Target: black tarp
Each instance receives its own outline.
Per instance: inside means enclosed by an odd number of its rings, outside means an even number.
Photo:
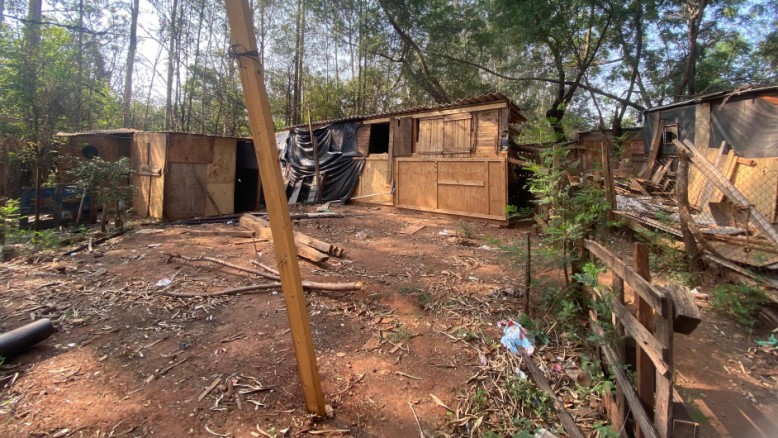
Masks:
[[[673,125],[677,125],[679,140],[688,140],[694,143],[695,123],[695,105],[684,106],[660,110],[660,119],[664,121],[665,126]],[[645,116],[644,127],[644,141],[645,153],[648,154],[651,146],[651,142],[654,128],[654,112]],[[668,144],[664,144],[662,151],[662,155],[676,155],[675,146]]]
[[[759,158],[778,157],[778,105],[772,104],[761,98],[747,98],[743,99],[731,99],[723,104],[714,104],[711,108],[711,147],[717,147],[724,141],[733,148],[738,156],[746,158]]]
[[[339,200],[345,203],[351,197],[364,165],[364,161],[352,159],[363,155],[358,151],[356,140],[356,130],[353,123],[335,123],[314,129],[317,145],[320,171],[322,175],[323,187],[321,198],[322,202]],[[286,177],[291,188],[301,179],[315,175],[315,166],[312,145],[308,128],[295,128],[289,131],[277,133],[276,140],[282,167],[286,170]]]

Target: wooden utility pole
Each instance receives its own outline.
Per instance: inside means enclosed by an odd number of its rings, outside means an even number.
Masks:
[[[247,0],[226,0],[227,15],[231,30],[232,47],[235,52],[249,118],[249,122],[260,172],[283,292],[307,408],[311,412],[321,416],[326,416],[324,401],[313,346],[313,341],[308,316],[285,191],[283,185],[267,93],[264,83],[263,68],[258,56],[256,38],[253,30],[252,13]]]
[[[307,105],[307,116],[309,133],[311,140],[312,144],[314,161],[315,169],[315,177],[317,189],[316,198],[317,203],[321,200],[322,184],[320,171],[320,167],[318,151],[318,146],[317,142],[312,125],[311,116],[310,105]]]

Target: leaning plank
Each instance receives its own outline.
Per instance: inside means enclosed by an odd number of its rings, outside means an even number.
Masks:
[[[535,365],[532,359],[523,348],[518,347],[522,358],[526,364],[534,381],[539,387],[553,398],[556,413],[565,430],[570,437],[577,438],[584,438],[583,434],[576,424],[573,418],[557,397],[553,390],[540,369]]]
[[[659,119],[659,112],[655,112],[654,129],[652,134],[651,147],[649,154],[648,160],[645,167],[641,173],[641,177],[647,178],[651,175],[656,160],[661,150],[662,145],[664,128],[664,121]]]
[[[772,240],[775,245],[778,245],[778,234],[771,224],[727,178],[704,157],[703,158],[693,145],[687,141],[683,143],[674,139],[674,144],[682,150],[686,150],[689,153],[691,161],[700,169],[701,173],[711,180],[726,196],[744,208],[750,209],[751,215],[758,228]]]
[[[612,310],[616,315],[620,323],[631,337],[633,337],[642,350],[646,353],[654,364],[657,371],[662,375],[666,375],[670,372],[668,365],[663,358],[664,353],[668,349],[656,339],[624,306],[615,299],[612,302]]]
[[[615,256],[605,248],[596,242],[591,240],[585,240],[585,247],[592,254],[602,261],[617,275],[633,288],[644,300],[650,304],[653,309],[663,316],[667,316],[666,296],[664,292],[658,289],[642,277],[631,267],[626,265],[623,260]]]
[[[633,416],[645,437],[652,438],[660,438],[631,383],[631,381],[624,370],[623,363],[619,361],[615,351],[608,344],[601,344],[600,346],[603,351],[606,361],[610,366],[619,386],[623,392]],[[591,326],[597,335],[601,337],[606,336],[603,330],[597,323],[598,319],[596,314],[593,310],[589,310]]]

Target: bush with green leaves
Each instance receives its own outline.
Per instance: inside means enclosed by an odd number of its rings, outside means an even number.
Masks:
[[[711,302],[712,306],[716,309],[724,312],[734,317],[737,322],[749,331],[753,329],[757,317],[762,306],[766,301],[767,297],[764,291],[758,286],[743,284],[720,284],[715,287]]]
[[[99,157],[95,157],[81,162],[69,173],[74,177],[76,186],[82,191],[83,195],[89,195],[93,197],[96,205],[101,205],[103,212],[101,223],[102,232],[106,230],[109,209],[114,208],[116,212],[116,228],[123,228],[122,215],[128,211],[130,207],[133,188],[128,182],[130,171],[128,158],[123,157],[116,161],[105,161]]]
[[[591,180],[584,175],[574,184],[566,177],[577,164],[568,159],[570,149],[561,146],[553,148],[548,148],[541,153],[542,165],[530,167],[534,174],[530,181],[530,190],[536,197],[536,203],[548,209],[547,226],[544,230],[542,244],[547,250],[546,255],[557,259],[563,272],[566,286],[571,284],[568,268],[579,258],[574,246],[574,242],[593,235],[607,224],[607,215],[608,207],[604,191],[597,182]],[[553,165],[559,163],[558,167]]]

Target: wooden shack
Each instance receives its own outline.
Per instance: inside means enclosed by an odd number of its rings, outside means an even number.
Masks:
[[[130,183],[135,186],[132,204],[135,214],[143,218],[177,220],[257,210],[261,187],[258,168],[252,142],[248,139],[173,132],[150,132],[127,129],[58,134],[67,139],[61,150],[57,167],[63,174],[80,160],[98,156],[107,161],[113,161],[129,156],[131,172]]]
[[[358,122],[357,133],[358,149],[362,152],[365,165],[352,197],[353,201],[502,221],[507,220],[506,206],[509,202],[510,167],[520,167],[517,160],[509,159],[511,138],[518,133],[518,125],[526,121],[515,104],[502,94],[495,93],[461,100],[434,107],[417,108],[365,117]]]
[[[639,166],[631,166],[630,163],[638,163],[642,165],[645,161],[645,156],[642,126],[634,128],[624,128],[619,136],[611,130],[607,130],[604,135],[600,130],[579,132],[574,138],[574,142],[571,146],[572,154],[571,159],[579,160],[579,168],[582,173],[602,168],[602,144],[609,145],[611,159],[617,162],[612,165],[614,172],[622,168],[625,172],[616,172],[623,176],[638,176],[629,174],[627,169],[637,167],[639,171]]]
[[[645,112],[645,123],[644,138],[649,171],[657,166],[657,161],[663,159],[667,162],[675,158],[677,152],[672,140],[689,141],[737,187],[760,212],[772,223],[778,223],[778,86],[731,90],[709,94],[685,101],[650,109]],[[691,167],[689,177],[689,203],[697,211],[708,210],[709,204],[721,202],[721,194],[711,188],[696,167]]]
[[[246,139],[171,132],[139,132],[134,135],[130,153],[133,185],[137,188],[134,194],[133,205],[136,214],[142,217],[170,220],[176,220],[227,214],[256,209],[260,187],[258,168],[250,140]]]

